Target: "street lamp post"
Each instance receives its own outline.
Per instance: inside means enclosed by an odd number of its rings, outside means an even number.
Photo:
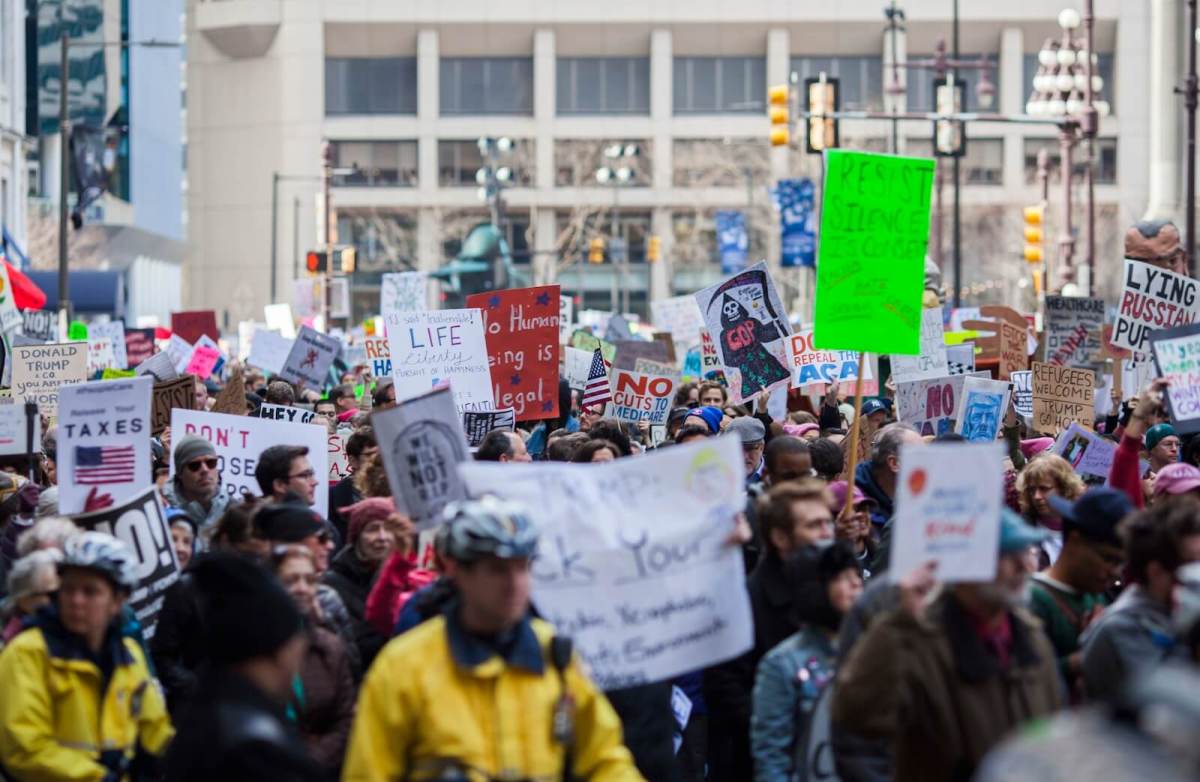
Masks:
[[[1187,254],[1189,275],[1197,276],[1195,229],[1196,225],[1195,211],[1196,207],[1196,144],[1198,96],[1200,96],[1200,83],[1197,76],[1197,40],[1200,36],[1200,31],[1197,27],[1197,0],[1188,0],[1188,71],[1183,89],[1176,90],[1183,93],[1187,115],[1187,165],[1185,215],[1185,250]],[[1088,7],[1090,12],[1090,1]]]
[[[482,136],[476,141],[484,164],[476,171],[475,180],[479,186],[477,197],[488,205],[490,221],[503,238],[504,232],[502,228],[503,210],[502,191],[513,183],[514,170],[510,165],[500,165],[503,157],[508,155],[514,150],[514,142],[508,137],[491,138]],[[493,289],[497,290],[503,288],[504,276],[503,264],[498,258],[493,264]]]
[[[614,268],[612,277],[611,298],[610,304],[614,312],[618,311],[616,268],[620,269],[620,313],[629,312],[630,302],[630,294],[628,284],[628,245],[620,235],[619,226],[618,197],[619,187],[633,183],[636,179],[636,171],[630,164],[641,152],[636,144],[624,144],[616,143],[605,148],[604,155],[608,163],[595,172],[596,181],[603,185],[608,185],[612,188],[613,202],[610,217],[610,253]]]

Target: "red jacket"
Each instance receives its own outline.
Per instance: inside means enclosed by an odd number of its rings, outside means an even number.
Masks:
[[[390,638],[402,609],[413,593],[437,579],[437,572],[418,567],[414,555],[406,555],[395,551],[384,564],[366,601],[365,620],[386,638]]]
[[[1139,439],[1123,435],[1110,467],[1109,484],[1112,488],[1124,491],[1136,508],[1140,509],[1144,507],[1144,499],[1140,471],[1140,455],[1141,443]]]

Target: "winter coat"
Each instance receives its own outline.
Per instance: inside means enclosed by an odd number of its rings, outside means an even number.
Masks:
[[[151,658],[172,714],[177,717],[188,700],[195,694],[197,687],[197,672],[204,658],[205,648],[200,616],[199,597],[190,573],[186,572],[165,592],[154,635],[149,644]]]
[[[648,782],[675,782],[679,777],[673,742],[676,725],[672,704],[672,686],[668,680],[604,692],[621,722],[624,743],[632,755],[637,769]]]
[[[871,499],[877,503],[870,511],[870,517],[873,525],[878,528],[885,524],[894,514],[894,500],[879,485],[872,471],[873,464],[868,461],[859,462],[855,470],[855,484]]]
[[[1154,668],[1176,653],[1171,615],[1168,608],[1149,597],[1139,585],[1134,584],[1127,588],[1109,608],[1085,630],[1080,639],[1082,651],[1082,670],[1087,695],[1092,698],[1113,698],[1135,677]]]
[[[347,546],[335,556],[322,580],[340,596],[348,614],[363,668],[367,668],[388,637],[374,630],[365,619],[366,603],[377,571],[359,557],[353,546]]]
[[[38,613],[34,626],[17,635],[0,656],[0,778],[35,782],[63,780],[130,780],[135,772],[153,767],[153,758],[162,754],[174,733],[160,693],[150,673],[141,646],[122,635],[116,622],[109,628],[101,658],[111,669],[106,676],[98,660],[78,637],[67,631],[58,618],[57,608],[51,605]]]
[[[438,574],[418,567],[412,557],[396,550],[383,565],[367,599],[365,612],[366,620],[378,632],[389,638],[398,620],[401,610],[413,593],[435,580]]]
[[[183,498],[177,476],[163,485],[161,493],[167,506],[182,509],[194,523],[198,529],[202,530],[213,524],[225,513],[230,501],[223,487],[219,488],[217,493],[211,501],[209,509],[205,510],[201,503],[194,501],[189,501]]]
[[[217,669],[206,672],[200,682],[196,696],[180,719],[178,736],[167,752],[167,778],[168,782],[306,782],[317,782],[323,779],[321,770],[308,755],[304,744],[285,717],[282,708],[248,680],[230,671]]]
[[[361,500],[362,496],[355,485],[354,473],[342,479],[329,490],[328,506],[328,520],[335,528],[339,534],[340,540],[344,541],[348,540],[348,520],[342,515],[341,510]]]
[[[331,779],[336,779],[340,771],[352,724],[356,691],[345,642],[335,634],[319,627],[309,630],[309,642],[300,674],[303,691],[303,702],[298,710],[298,727],[311,756],[327,773]]]
[[[833,678],[836,667],[836,645],[825,630],[804,624],[800,630],[772,649],[760,662],[753,691],[753,708],[751,724],[751,741],[755,782],[789,782],[797,776],[797,752],[802,751],[820,695]]]
[[[919,619],[899,609],[877,619],[849,653],[837,673],[832,705],[832,722],[865,737],[887,737],[894,743],[896,782],[936,782],[969,779],[985,755],[1008,733],[1031,720],[1051,714],[1063,707],[1063,695],[1053,650],[1035,618],[1021,608],[1011,611],[1012,650],[1008,669],[1003,669],[978,636],[951,590],[939,595]]]
[[[1137,438],[1122,436],[1112,461],[1108,478],[1108,485],[1112,488],[1124,491],[1137,509],[1146,507],[1140,471],[1140,453],[1142,441]]]
[[[316,587],[315,600],[320,609],[322,626],[342,639],[346,644],[346,651],[349,657],[355,682],[361,680],[364,670],[356,642],[356,633],[349,613],[339,594],[329,585],[322,583]]]

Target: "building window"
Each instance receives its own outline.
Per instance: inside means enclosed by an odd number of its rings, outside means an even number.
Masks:
[[[882,58],[878,56],[838,56],[834,57],[794,57],[791,61],[792,71],[796,73],[801,86],[807,78],[817,78],[821,72],[839,80],[840,100],[841,108],[847,110],[883,110]]]
[[[528,57],[463,57],[459,58],[442,58],[440,65],[440,114],[445,115],[490,115],[494,114],[531,115],[533,108],[533,60]]]
[[[572,258],[586,267],[591,238],[599,237],[604,239],[607,246],[614,233],[626,242],[629,264],[646,264],[647,239],[651,234],[651,213],[642,211],[618,211],[614,226],[613,211],[609,209],[595,209],[571,213],[561,212],[556,215],[556,230],[559,237],[569,237],[562,252],[563,260]]]
[[[325,99],[326,115],[376,115],[380,114],[413,115],[417,109],[417,70],[416,59],[411,57],[391,57],[387,58],[325,58]]]
[[[332,182],[332,186],[378,187],[416,187],[418,177],[417,144],[415,140],[397,141],[332,141],[333,167],[337,169],[353,169],[352,173],[342,174],[335,173]]]
[[[677,57],[674,61],[673,75],[674,91],[674,114],[746,113],[761,112],[765,110],[766,89],[765,76],[765,59],[760,57]]]
[[[477,187],[476,173],[486,164],[475,139],[465,140],[438,140],[439,166],[439,187]],[[533,185],[535,177],[534,141],[530,140],[515,140],[510,152],[497,156],[494,162],[496,168],[507,166],[512,171],[511,186],[528,187]]]
[[[907,106],[909,111],[918,112],[932,112],[936,110],[933,92],[933,85],[938,76],[931,70],[921,69],[908,69],[907,78]],[[980,68],[963,68],[958,71],[958,78],[965,82],[966,100],[965,111],[980,111],[984,108],[980,105],[976,87],[981,80],[982,72]],[[1001,90],[1001,82],[997,55],[991,54],[987,56],[990,64],[988,72],[989,78],[995,89],[991,111],[996,110]],[[964,54],[959,59],[967,61],[978,61],[982,55],[978,54]],[[911,56],[909,61],[931,59],[933,55]]]
[[[673,184],[677,187],[731,187],[752,188],[770,180],[768,147],[765,142],[742,139],[711,140],[707,139],[680,139],[673,142]]]
[[[1103,78],[1102,90],[1100,94],[1109,104],[1111,114],[1116,114],[1116,86],[1113,69],[1115,56],[1111,53],[1098,53],[1095,73]],[[1026,100],[1033,94],[1033,79],[1038,69],[1038,54],[1024,54],[1023,63],[1024,90],[1023,94]],[[1020,109],[1024,112],[1024,104]]]
[[[440,240],[445,261],[450,261],[456,258],[461,251],[464,240],[477,225],[489,222],[490,218],[487,212],[474,210],[456,210],[445,214],[440,224],[441,228]],[[532,257],[532,250],[529,242],[530,220],[528,212],[506,211],[501,222],[501,227],[508,244],[511,256],[514,264],[529,264]]]
[[[390,210],[370,208],[337,208],[338,241],[343,244],[353,244],[357,249],[356,273],[363,272],[398,270],[416,268],[417,242],[416,220],[411,214]]]
[[[644,115],[649,113],[649,59],[645,57],[577,57],[579,58],[558,58],[556,83],[557,97],[557,114],[563,115],[614,114],[637,114]]]
[[[1049,182],[1054,183],[1061,182],[1061,146],[1056,138],[1030,139],[1026,138],[1024,142],[1024,164],[1026,184],[1035,184],[1037,180],[1037,155],[1042,148],[1049,152]],[[1098,138],[1095,142],[1095,184],[1117,184],[1117,140],[1113,138]],[[1086,174],[1086,166],[1082,145],[1076,145],[1072,153],[1073,159],[1073,178],[1082,183]]]
[[[964,184],[1003,186],[1003,140],[996,138],[975,138],[968,136],[966,147],[966,153],[961,162]],[[925,137],[913,137],[906,140],[906,151],[909,155],[921,157],[933,157],[932,139]]]
[[[634,175],[623,187],[648,187],[651,183],[653,167],[652,148],[648,141],[638,139],[610,140],[556,140],[554,150],[557,187],[602,187],[596,178],[596,171],[603,167],[629,167]],[[618,145],[625,151],[632,147],[636,149],[636,155],[620,157],[618,161],[605,156],[605,150]]]

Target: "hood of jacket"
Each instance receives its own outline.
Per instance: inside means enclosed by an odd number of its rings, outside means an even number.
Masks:
[[[894,514],[894,505],[893,500],[880,486],[873,475],[871,462],[862,462],[857,465],[855,472],[855,483],[868,497],[876,502],[878,506],[870,511],[871,521],[877,525],[885,524]]]

